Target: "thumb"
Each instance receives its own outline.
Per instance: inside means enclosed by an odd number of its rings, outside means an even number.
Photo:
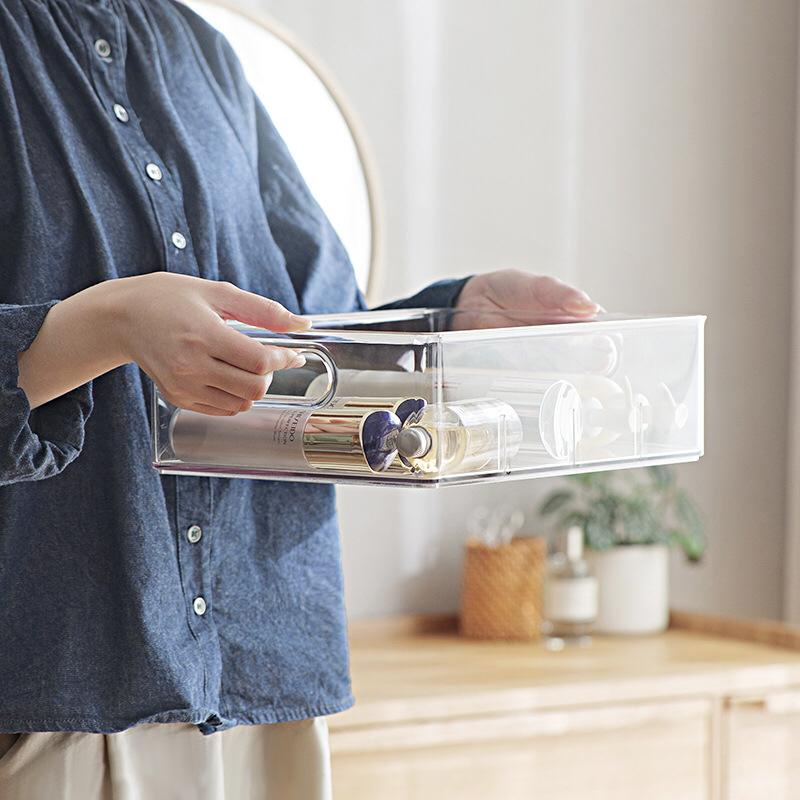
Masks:
[[[296,332],[308,330],[311,326],[311,320],[306,317],[294,314],[275,300],[242,290],[231,284],[218,284],[221,290],[213,302],[216,311],[225,319],[234,320],[276,332]]]
[[[550,276],[538,276],[532,285],[535,297],[545,309],[561,310],[576,317],[595,315],[599,309],[598,305],[583,291]]]

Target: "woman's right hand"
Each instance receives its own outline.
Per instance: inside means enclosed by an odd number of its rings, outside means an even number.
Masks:
[[[32,344],[18,356],[19,384],[33,409],[125,363],[135,362],[152,378],[168,400],[179,407],[214,415],[233,415],[248,408],[266,392],[273,371],[302,365],[305,359],[288,348],[265,346],[225,324],[225,320],[234,319],[279,333],[308,330],[309,319],[295,315],[275,301],[238,289],[232,284],[162,272],[100,282],[50,307]]]
[[[274,371],[301,366],[306,362],[303,356],[287,348],[264,345],[225,324],[225,320],[235,320],[277,332],[295,332],[309,329],[310,321],[289,311],[276,301],[242,290],[228,283],[169,273],[154,273],[119,280],[115,289],[120,322],[117,334],[120,350],[126,360],[135,362],[152,378],[167,400],[179,407],[213,415],[232,415],[250,408],[254,401],[265,395]]]

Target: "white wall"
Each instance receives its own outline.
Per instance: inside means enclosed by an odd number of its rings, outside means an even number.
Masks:
[[[385,263],[377,289],[381,298],[403,294],[440,275],[456,275],[510,265],[557,274],[584,287],[609,309],[633,312],[700,312],[709,314],[707,360],[707,457],[680,470],[707,512],[711,548],[704,566],[690,569],[677,560],[672,579],[676,606],[731,613],[777,616],[781,614],[789,312],[792,240],[796,35],[796,0],[592,0],[555,3],[539,0],[260,0],[240,1],[280,19],[320,55],[347,92],[369,135],[380,173],[386,218]],[[348,601],[352,617],[456,608],[461,549],[469,509],[482,502],[509,500],[532,512],[549,483],[541,481],[433,492],[344,489],[340,494]]]

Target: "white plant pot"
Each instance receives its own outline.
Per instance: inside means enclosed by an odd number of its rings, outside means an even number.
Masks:
[[[669,550],[664,544],[618,546],[608,550],[597,551],[587,550],[586,556],[599,583],[599,602],[598,615],[594,628],[595,632],[610,634],[652,634],[664,631],[668,625],[669,603]]]

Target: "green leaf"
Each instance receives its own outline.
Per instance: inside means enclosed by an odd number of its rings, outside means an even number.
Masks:
[[[574,499],[574,492],[567,490],[562,490],[551,493],[545,500],[541,506],[539,511],[540,515],[545,516],[552,514],[561,509],[568,503]]]
[[[676,481],[676,474],[674,469],[666,465],[655,465],[647,468],[651,479],[656,489],[663,492],[668,490],[673,487]]]
[[[704,538],[700,536],[691,535],[681,531],[674,530],[670,532],[671,536],[671,540],[674,545],[681,548],[688,561],[695,564],[700,562],[705,552],[706,546]]]
[[[620,513],[620,507],[624,502],[624,498],[618,495],[607,494],[600,498],[592,507],[592,515],[609,527],[613,528],[618,520]]]
[[[608,549],[619,543],[615,537],[613,529],[602,521],[596,518],[591,517],[586,521],[585,534],[586,544],[590,549],[601,550]]]
[[[655,514],[649,496],[637,493],[620,504],[619,513],[619,518],[624,530],[624,542],[634,544],[646,544],[665,541],[666,536],[660,518]]]
[[[609,473],[594,473],[588,472],[586,473],[580,473],[569,476],[570,480],[576,483],[585,489],[590,490],[596,490],[601,489],[604,485],[608,483]]]
[[[687,531],[696,537],[701,536],[704,528],[703,521],[697,508],[686,490],[681,488],[676,490],[674,498],[674,509],[677,520],[689,530]]]

